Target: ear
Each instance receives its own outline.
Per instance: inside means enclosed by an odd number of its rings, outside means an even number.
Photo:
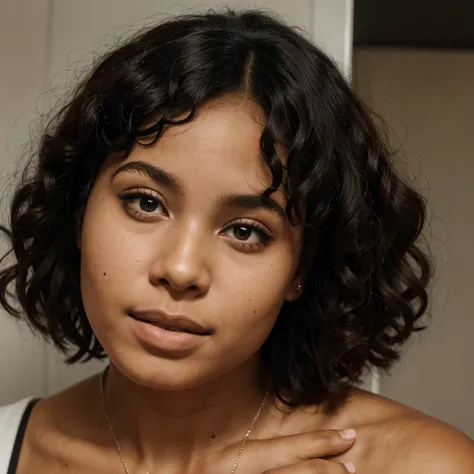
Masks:
[[[303,283],[301,282],[301,278],[299,278],[294,281],[291,284],[286,297],[285,300],[291,302],[297,300],[301,295],[303,292]]]
[[[286,296],[286,301],[291,302],[296,300],[303,294],[305,281],[306,281],[307,275],[310,270],[313,261],[316,253],[316,243],[312,243],[305,251],[304,249],[299,263],[292,281],[289,286],[288,292]]]
[[[289,302],[294,301],[300,297],[303,292],[303,287],[305,274],[302,262],[300,262],[297,267],[294,274],[293,278],[289,284],[285,300]]]

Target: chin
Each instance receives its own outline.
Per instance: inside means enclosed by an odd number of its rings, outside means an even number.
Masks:
[[[178,359],[168,359],[154,355],[148,354],[132,355],[121,352],[116,355],[110,353],[109,357],[110,361],[124,377],[136,384],[145,387],[158,391],[175,392],[195,389],[210,383],[220,378],[227,371],[221,367],[221,371],[216,367],[206,367],[202,359],[199,361],[191,357]]]

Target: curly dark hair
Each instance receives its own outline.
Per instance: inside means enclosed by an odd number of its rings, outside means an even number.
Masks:
[[[387,370],[399,355],[400,347],[414,331],[421,329],[420,320],[427,308],[427,285],[432,274],[430,260],[417,243],[425,221],[425,203],[422,197],[394,171],[389,149],[373,118],[332,61],[301,34],[270,15],[255,11],[225,11],[176,17],[141,32],[106,54],[80,83],[66,105],[51,120],[12,200],[9,229],[0,228],[11,244],[11,250],[1,259],[0,284],[0,303],[12,315],[23,318],[68,356],[68,364],[106,356],[93,332],[84,311],[79,282],[81,257],[75,241],[89,194],[99,169],[111,153],[128,155],[135,143],[152,144],[158,140],[164,125],[178,125],[193,119],[193,112],[209,100],[236,92],[249,96],[263,109],[266,119],[260,141],[261,153],[273,177],[267,196],[283,185],[288,195],[287,213],[291,223],[304,225],[304,247],[301,263],[307,271],[303,294],[296,302],[285,303],[273,330],[261,351],[277,394],[289,404],[301,405],[334,399],[359,380],[365,368],[373,366]],[[287,153],[283,163],[277,150],[282,145]],[[9,254],[15,258],[13,263],[7,263]],[[176,119],[187,113],[185,121]]]

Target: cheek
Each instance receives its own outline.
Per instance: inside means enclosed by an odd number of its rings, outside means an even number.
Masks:
[[[137,245],[137,240],[133,239],[131,234],[126,232],[125,227],[122,223],[123,216],[117,215],[116,205],[109,200],[92,195],[87,206],[81,234],[81,287],[84,306],[89,317],[93,317],[98,310],[105,316],[109,307],[114,308],[120,300],[119,296],[130,292],[132,282],[136,280],[139,264],[144,258],[144,246]]]
[[[238,342],[243,336],[248,341],[254,341],[257,345],[262,344],[272,329],[287,295],[288,288],[291,282],[291,277],[293,269],[292,259],[284,253],[279,253],[278,257],[279,265],[274,264],[274,258],[269,262],[263,262],[259,268],[253,267],[251,272],[247,273],[236,270],[232,273],[240,276],[227,284],[233,289],[226,296],[226,300],[222,304],[222,319],[227,321],[221,323],[228,327],[228,337]]]
[[[250,358],[258,352],[268,337],[275,323],[284,300],[283,291],[284,284],[279,282],[280,286],[276,287],[268,279],[254,278],[240,284],[236,281],[234,290],[228,299],[222,302],[221,310],[218,314],[221,320],[219,326],[222,329],[218,351],[221,364],[232,364],[237,365]]]

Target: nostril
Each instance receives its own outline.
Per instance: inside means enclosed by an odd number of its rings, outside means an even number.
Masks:
[[[200,286],[195,284],[186,284],[185,282],[179,283],[180,282],[175,282],[166,278],[160,278],[153,283],[160,286],[169,288],[171,290],[179,291],[183,291],[195,293],[201,291]]]

